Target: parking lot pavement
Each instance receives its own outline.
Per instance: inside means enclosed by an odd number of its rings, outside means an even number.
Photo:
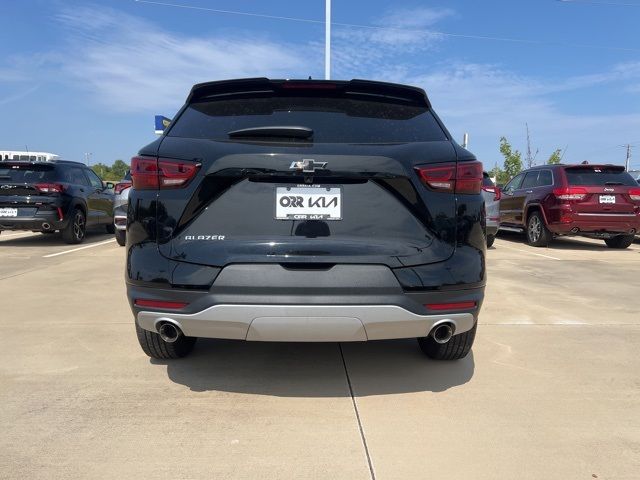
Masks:
[[[12,277],[41,269],[48,265],[57,264],[57,261],[49,260],[82,250],[88,250],[98,247],[102,244],[115,244],[114,235],[104,233],[88,232],[84,243],[80,245],[69,245],[63,242],[60,233],[46,234],[35,232],[16,232],[4,231],[0,236],[0,279]]]
[[[601,241],[563,240],[544,250],[527,247],[518,236],[502,236],[488,253],[489,285],[473,354],[458,363],[426,361],[413,340],[344,344],[251,343],[207,340],[199,342],[191,358],[173,362],[150,361],[138,347],[124,293],[124,250],[100,235],[87,239],[94,247],[53,256],[74,249],[41,235],[0,238],[0,285],[3,298],[0,343],[0,478],[289,478],[487,478],[635,479],[640,468],[640,404],[637,400],[640,329],[637,312],[637,273],[640,266],[640,244],[624,251],[608,250]]]

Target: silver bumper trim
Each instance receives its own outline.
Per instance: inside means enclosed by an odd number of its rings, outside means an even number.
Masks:
[[[427,336],[434,326],[448,321],[455,326],[454,334],[462,333],[471,329],[476,321],[471,313],[419,315],[395,305],[249,305],[216,305],[194,314],[142,311],[137,314],[137,322],[141,328],[155,332],[159,322],[171,322],[178,326],[186,336],[261,341],[297,341],[301,342],[354,341],[422,337]]]

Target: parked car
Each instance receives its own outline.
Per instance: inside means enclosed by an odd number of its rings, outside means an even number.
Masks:
[[[92,170],[82,163],[62,160],[43,161],[5,161],[0,164],[0,230],[28,230],[36,232],[49,233],[61,231],[65,243],[81,243],[85,237],[86,229],[92,227],[106,228],[107,232],[113,233],[113,195],[108,193],[108,188],[113,188],[112,184],[105,184]]]
[[[120,246],[124,246],[126,242],[126,233],[127,213],[129,193],[132,185],[130,171],[127,171],[123,179],[115,185],[114,191],[115,195],[114,204],[114,219],[115,237],[117,242]]]
[[[487,172],[483,172],[482,194],[485,202],[486,210],[486,237],[487,247],[491,247],[495,240],[496,235],[498,231],[500,218],[500,211],[499,204],[501,196],[501,191],[499,187],[494,184]]]
[[[640,184],[640,170],[631,170],[628,172],[637,183]]]
[[[454,141],[434,112],[424,91],[416,87],[360,80],[340,81],[244,79],[194,85],[185,105],[161,137],[141,150],[131,163],[132,182],[127,235],[127,291],[141,348],[152,358],[177,358],[188,354],[198,337],[267,341],[356,341],[417,337],[423,352],[431,358],[452,360],[465,357],[473,345],[485,284],[485,241],[483,225],[482,164]]]
[[[534,167],[519,174],[505,186],[500,204],[500,229],[524,231],[529,244],[535,246],[547,246],[554,236],[575,235],[603,239],[609,248],[626,248],[633,242],[634,236],[640,229],[640,188],[622,166],[580,164],[576,165],[547,165]]]

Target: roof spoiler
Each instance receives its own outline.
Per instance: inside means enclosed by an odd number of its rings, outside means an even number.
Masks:
[[[204,98],[221,97],[239,94],[278,93],[285,91],[297,92],[308,91],[316,91],[332,92],[336,95],[363,95],[397,100],[432,108],[424,89],[406,85],[375,81],[355,79],[348,81],[320,80],[274,80],[263,77],[252,78],[217,81],[197,84],[193,86],[185,103],[189,104]]]

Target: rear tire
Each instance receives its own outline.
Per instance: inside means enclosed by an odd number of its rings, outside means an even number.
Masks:
[[[117,243],[121,246],[125,246],[126,242],[126,231],[124,230],[116,230],[115,233],[115,238]]]
[[[464,358],[470,352],[474,342],[477,326],[477,321],[471,330],[463,333],[452,336],[450,340],[444,344],[437,343],[431,336],[418,338],[419,345],[423,353],[432,359],[439,360],[456,360]]]
[[[83,211],[78,208],[75,208],[66,227],[62,231],[62,236],[64,241],[69,244],[79,244],[84,240],[86,232],[86,218]]]
[[[148,331],[141,328],[136,323],[135,327],[139,343],[142,349],[149,357],[162,360],[183,358],[191,352],[196,342],[197,338],[193,337],[188,337],[181,335],[174,343],[168,343],[163,340],[158,333]]]
[[[635,235],[617,235],[617,236],[609,238],[604,239],[605,243],[609,248],[620,249],[625,249],[629,247],[634,241]]]
[[[112,223],[105,225],[107,233],[112,234],[116,233],[115,232],[115,225]]]
[[[532,246],[537,247],[544,247],[548,246],[552,238],[552,234],[546,227],[543,217],[539,211],[533,211],[527,220],[526,231],[527,243]]]
[[[486,240],[487,248],[491,248],[494,243],[495,239],[495,235],[487,235]]]

